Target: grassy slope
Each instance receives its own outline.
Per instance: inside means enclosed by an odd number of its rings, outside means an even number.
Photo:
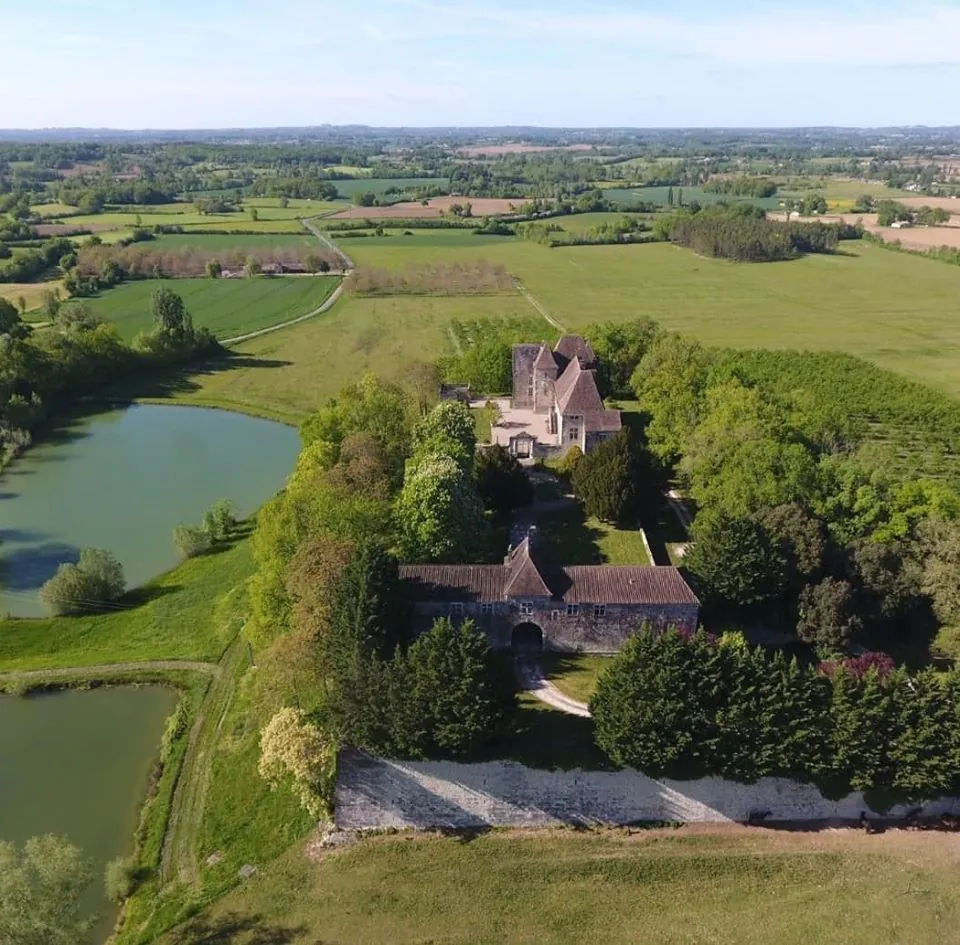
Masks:
[[[181,295],[196,325],[208,327],[217,337],[225,338],[262,328],[301,316],[315,309],[332,293],[339,281],[336,277],[294,277],[264,278],[219,280],[203,279],[181,279],[166,281],[162,284]],[[152,326],[151,297],[159,286],[155,279],[122,284],[87,302],[94,313],[116,324],[122,336],[130,341],[139,331],[149,330]]]
[[[564,693],[572,698],[585,703],[589,701],[595,689],[597,680],[600,674],[610,663],[612,657],[601,655],[544,653],[544,668],[546,676]]]
[[[230,895],[199,920],[206,932],[167,937],[166,943],[231,940],[244,929],[251,937],[236,940],[311,943],[431,942],[509,945],[520,943],[730,943],[741,945],[875,945],[880,942],[954,942],[960,904],[955,882],[956,853],[949,845],[950,837],[901,835],[867,838],[861,833],[809,835],[762,831],[698,832],[655,830],[632,836],[615,832],[586,836],[553,831],[524,836],[496,833],[466,842],[456,837],[377,838],[309,864],[298,847]]]
[[[42,304],[44,292],[60,290],[64,294],[61,280],[52,280],[54,281],[31,283],[0,283],[0,297],[8,300],[16,306],[20,297],[24,298],[27,304],[27,310],[37,309]]]
[[[479,251],[453,246],[419,251],[399,239],[385,240],[351,240],[349,251],[359,265],[402,267],[412,262],[451,262],[482,258],[505,265],[565,328],[577,329],[602,319],[622,320],[647,315],[671,328],[693,334],[711,344],[739,347],[830,349],[847,351],[916,379],[960,395],[960,325],[955,318],[956,300],[960,295],[960,268],[859,243],[843,243],[845,255],[817,256],[776,264],[743,264],[701,258],[686,250],[665,244],[550,249],[520,240],[486,245]]]
[[[410,360],[432,360],[452,350],[448,329],[453,318],[526,316],[531,309],[519,295],[500,296],[433,298],[409,297],[375,298],[346,297],[323,316],[236,346],[238,368],[193,376],[187,385],[190,389],[173,395],[178,402],[207,404],[244,410],[268,410],[272,415],[300,419],[368,370],[395,379]]]
[[[117,663],[131,661],[183,659],[216,661],[238,627],[231,611],[237,605],[229,593],[253,572],[253,563],[247,543],[242,541],[227,551],[190,560],[127,596],[121,603],[129,603],[132,609],[86,617],[37,619],[7,619],[0,624],[0,672]]]

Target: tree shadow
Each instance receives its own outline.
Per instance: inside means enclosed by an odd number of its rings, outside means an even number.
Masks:
[[[600,530],[588,525],[583,507],[578,503],[562,509],[539,516],[537,520],[537,531],[538,539],[548,559],[564,565],[585,565],[602,564],[605,560],[598,542],[602,535]]]
[[[308,930],[305,926],[285,927],[265,922],[261,914],[241,915],[237,913],[229,913],[223,916],[210,918],[204,917],[192,920],[171,936],[172,945],[228,945],[241,942],[245,945],[287,945],[301,939]],[[324,945],[318,938],[312,945]]]
[[[256,357],[225,352],[223,355],[139,379],[133,384],[120,386],[109,391],[111,397],[130,399],[134,397],[172,398],[176,396],[194,393],[202,388],[198,378],[209,377],[237,370],[264,369],[275,369],[292,365],[291,361]]]
[[[147,585],[131,589],[119,598],[116,603],[132,608],[139,607],[168,595],[176,593],[182,590],[182,585]]]

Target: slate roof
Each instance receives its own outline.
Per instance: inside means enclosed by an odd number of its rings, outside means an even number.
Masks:
[[[555,353],[561,356],[564,360],[572,362],[578,360],[585,366],[591,366],[597,363],[596,356],[588,341],[579,335],[571,334],[564,334],[558,341],[554,349]]]

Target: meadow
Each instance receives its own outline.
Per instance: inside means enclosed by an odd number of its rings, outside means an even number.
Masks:
[[[197,918],[195,925],[163,938],[166,945],[233,940],[289,942],[432,942],[500,945],[580,943],[735,943],[739,945],[872,945],[897,942],[953,943],[960,907],[955,877],[958,856],[953,835],[891,832],[871,838],[856,830],[798,833],[746,828],[664,828],[639,831],[573,831],[497,832],[475,837],[409,836],[368,838],[348,848],[306,856],[299,844]]]
[[[327,313],[297,325],[234,346],[234,360],[191,377],[162,395],[169,401],[215,406],[268,415],[296,423],[369,370],[389,379],[401,378],[410,361],[430,361],[453,352],[452,322],[484,317],[528,317],[533,310],[522,296],[513,293],[501,295],[442,297],[363,297],[347,295]]]
[[[313,236],[304,232],[297,234],[219,234],[199,234],[186,232],[161,236],[149,245],[159,250],[178,249],[185,247],[199,248],[205,251],[228,252],[260,250],[269,250],[285,248],[303,248],[316,251],[322,248]]]
[[[660,206],[667,206],[669,193],[673,192],[675,199],[679,199],[681,189],[683,202],[686,206],[695,200],[703,205],[724,201],[731,202],[747,202],[765,209],[779,209],[781,197],[777,195],[767,198],[734,197],[706,191],[698,186],[670,187],[604,188],[603,195],[606,199],[625,206],[642,202],[650,203]]]
[[[569,330],[579,330],[596,321],[650,317],[669,328],[694,335],[707,344],[740,348],[789,348],[845,351],[960,397],[960,325],[955,318],[956,300],[960,295],[960,267],[906,254],[895,253],[858,241],[844,242],[838,255],[816,255],[782,263],[746,264],[703,258],[669,244],[548,248],[531,242],[510,240],[473,250],[468,246],[430,247],[429,253],[401,240],[360,239],[349,241],[349,251],[358,265],[403,268],[411,263],[464,262],[481,258],[508,268],[547,312]]]
[[[262,277],[253,279],[219,280],[207,279],[148,280],[124,283],[86,301],[95,315],[115,324],[124,339],[131,340],[138,333],[152,328],[151,297],[160,285],[170,288],[182,297],[195,325],[207,327],[219,338],[230,338],[299,317],[319,307],[340,282],[336,277]]]
[[[447,188],[448,178],[380,178],[366,177],[361,179],[349,180],[337,180],[332,182],[336,187],[340,196],[348,200],[361,193],[371,193],[380,196],[393,187],[402,190],[436,187]]]
[[[44,294],[49,291],[60,290],[63,295],[62,283],[58,280],[53,281],[29,283],[0,283],[0,297],[9,301],[16,306],[20,297],[25,300],[28,312],[39,308],[43,301]]]

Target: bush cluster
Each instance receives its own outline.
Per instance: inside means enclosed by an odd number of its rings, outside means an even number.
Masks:
[[[39,596],[44,606],[54,615],[72,615],[99,611],[105,605],[121,596],[125,588],[125,581],[121,564],[108,550],[83,548],[77,563],[65,563],[60,565],[56,574],[40,587]]]

